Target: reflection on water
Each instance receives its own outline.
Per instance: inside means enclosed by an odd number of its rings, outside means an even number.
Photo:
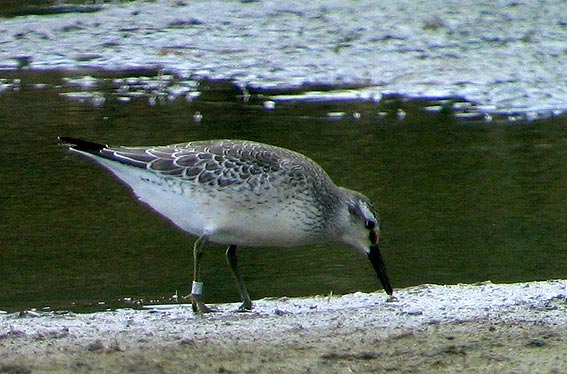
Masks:
[[[531,123],[457,123],[449,110],[423,111],[424,105],[393,99],[388,102],[281,102],[268,110],[259,101],[215,100],[216,95],[150,102],[147,96],[130,95],[125,101],[115,87],[95,87],[104,99],[95,106],[91,100],[78,100],[62,95],[61,76],[41,75],[42,86],[29,76],[0,94],[0,174],[2,178],[0,193],[0,309],[11,310],[48,305],[57,308],[79,308],[71,304],[110,303],[126,298],[166,299],[175,294],[187,295],[192,274],[192,239],[137,203],[128,190],[100,168],[56,146],[58,134],[122,144],[163,144],[211,138],[244,138],[290,148],[312,157],[326,169],[336,183],[363,192],[376,203],[384,223],[382,246],[395,288],[425,283],[454,283],[490,280],[504,282],[566,277],[567,121],[563,118]],[[242,271],[253,298],[367,291],[381,289],[367,259],[342,245],[312,247],[293,250],[271,249],[243,249],[240,256]],[[237,301],[237,292],[224,258],[224,248],[210,246],[204,261],[205,297],[208,302]],[[203,119],[195,122],[197,112]]]

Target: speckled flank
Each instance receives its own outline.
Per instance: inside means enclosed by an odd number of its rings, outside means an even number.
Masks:
[[[285,149],[255,142],[234,140],[202,141],[154,147],[97,146],[93,143],[69,139],[79,144],[71,149],[97,156],[96,160],[111,160],[103,165],[116,171],[118,177],[134,172],[139,174],[137,178],[124,180],[131,186],[138,197],[185,230],[197,236],[205,234],[203,224],[193,225],[197,221],[208,221],[204,225],[213,230],[210,240],[225,244],[287,246],[310,244],[322,241],[340,241],[350,221],[343,222],[343,216],[350,214],[362,221],[364,216],[377,221],[376,213],[368,199],[361,194],[335,186],[325,171],[310,159],[298,153]],[[187,200],[200,201],[206,208],[204,212],[199,207],[180,213],[165,211],[159,206],[164,200],[175,199],[176,194]],[[164,194],[162,199],[152,196],[144,191],[152,186],[151,194]],[[187,209],[182,205],[173,204],[169,209]],[[221,239],[232,234],[238,237],[230,239]],[[244,224],[250,227],[240,229]],[[254,230],[262,231],[253,234]]]

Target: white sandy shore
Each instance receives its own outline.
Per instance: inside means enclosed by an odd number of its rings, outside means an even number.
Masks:
[[[527,359],[519,353],[526,348],[530,354],[539,351],[532,364],[540,363],[545,356],[541,349],[566,349],[565,331],[567,316],[567,280],[512,284],[483,284],[446,286],[428,285],[398,290],[394,301],[388,301],[384,293],[358,293],[341,296],[289,299],[258,299],[253,313],[236,313],[237,304],[218,304],[219,313],[195,316],[188,305],[167,305],[144,310],[120,310],[86,314],[50,312],[46,313],[26,312],[0,315],[0,372],[19,370],[73,371],[79,367],[88,371],[101,369],[120,372],[126,362],[142,371],[157,365],[165,371],[175,371],[189,359],[194,370],[217,371],[258,371],[280,368],[305,371],[332,364],[339,371],[357,366],[361,372],[377,370],[388,364],[395,370],[403,370],[410,362],[383,360],[392,353],[386,351],[407,340],[406,357],[433,359],[442,354],[452,359],[470,357],[478,350],[481,365],[506,363],[512,369],[516,360]],[[540,369],[567,369],[567,358],[557,355]],[[509,356],[485,356],[496,349],[505,350]],[[454,337],[442,340],[440,349],[434,342],[447,334]],[[462,336],[467,338],[468,344],[452,344]],[[255,351],[264,359],[245,359]],[[470,339],[479,340],[480,347],[470,343]],[[500,340],[497,346],[482,347]],[[438,365],[433,361],[423,368]],[[442,365],[450,373],[452,366]],[[429,335],[425,345],[422,335]],[[408,352],[419,347],[413,356]],[[488,332],[492,337],[480,337]],[[513,344],[520,346],[516,353]]]

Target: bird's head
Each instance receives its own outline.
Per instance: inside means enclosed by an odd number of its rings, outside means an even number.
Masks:
[[[338,233],[341,241],[354,247],[361,252],[366,254],[371,262],[384,289],[388,295],[392,295],[393,290],[388,277],[384,261],[379,247],[380,223],[377,212],[368,198],[357,192],[342,188],[341,189],[347,202],[339,208],[338,217]]]

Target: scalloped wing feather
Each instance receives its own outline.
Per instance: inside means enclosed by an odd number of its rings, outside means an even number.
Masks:
[[[254,142],[229,140],[231,141],[213,141],[193,142],[152,148],[138,147],[116,147],[108,146],[101,151],[104,156],[133,166],[144,168],[163,175],[173,176],[207,185],[219,187],[232,187],[244,185],[253,190],[261,186],[268,187],[273,179],[280,176],[289,179],[289,183],[302,184],[316,183],[329,176],[314,162],[302,155],[285,149]]]

